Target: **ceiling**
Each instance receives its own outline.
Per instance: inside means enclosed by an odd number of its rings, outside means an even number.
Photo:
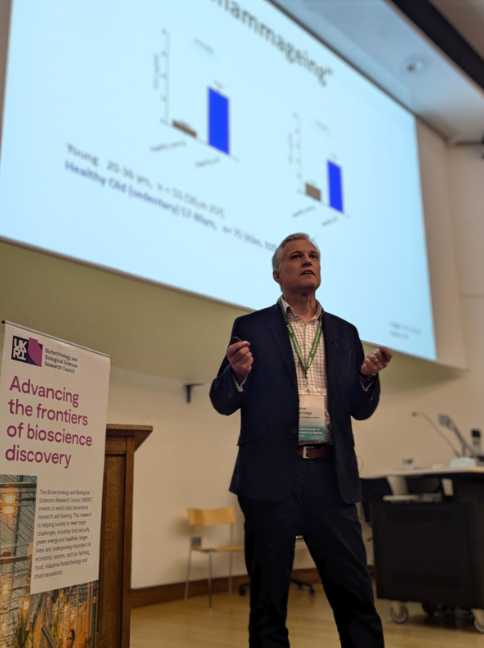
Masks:
[[[426,0],[274,0],[275,4],[297,20],[365,75],[449,140],[481,139],[484,133],[484,89],[473,80],[417,26],[407,16],[396,4],[403,5],[411,3],[430,4]],[[432,0],[434,5],[444,16],[467,41],[484,55],[484,0]],[[484,74],[484,62],[478,58],[478,62]]]
[[[442,13],[442,14],[484,60],[484,0],[430,0],[431,4]]]

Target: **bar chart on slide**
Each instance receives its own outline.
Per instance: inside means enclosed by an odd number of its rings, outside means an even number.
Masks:
[[[208,88],[208,132],[206,141],[204,142],[224,153],[230,154],[229,135],[230,130],[229,125],[229,99],[212,88]],[[182,119],[174,119],[170,124],[175,128],[196,139],[200,139],[204,137]]]
[[[182,89],[185,103],[173,97],[176,92],[176,81],[171,74],[171,68],[172,46],[170,33],[162,28],[161,33],[161,47],[155,52],[154,61],[154,86],[158,100],[162,108],[161,123],[176,130],[201,144],[209,146],[219,152],[231,157],[231,122],[230,115],[231,101],[222,88],[222,84],[207,84],[202,87],[199,80],[190,86],[187,94],[186,88]],[[206,55],[210,48],[206,46],[202,51]],[[155,145],[151,150],[157,150]]]
[[[335,147],[328,137],[329,127],[317,120],[313,120],[310,125],[304,124],[301,116],[297,113],[293,113],[293,127],[289,135],[289,161],[295,173],[297,191],[313,201],[345,215],[343,189],[343,168],[333,151]]]

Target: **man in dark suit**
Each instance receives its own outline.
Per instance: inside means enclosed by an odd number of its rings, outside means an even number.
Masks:
[[[374,606],[371,584],[366,568],[366,557],[355,503],[362,499],[350,417],[367,420],[377,408],[380,391],[378,372],[386,367],[392,356],[391,350],[382,347],[365,357],[356,327],[324,311],[314,295],[320,284],[320,253],[306,234],[294,234],[284,240],[273,256],[273,277],[280,285],[283,295],[276,305],[239,318],[235,321],[230,344],[218,375],[211,387],[210,397],[216,410],[225,416],[241,409],[241,426],[238,455],[230,490],[237,494],[245,517],[245,544],[246,562],[251,581],[251,605],[249,633],[250,648],[287,648],[289,643],[286,625],[287,603],[296,535],[303,536],[317,567],[334,615],[343,648],[383,648],[382,625]]]

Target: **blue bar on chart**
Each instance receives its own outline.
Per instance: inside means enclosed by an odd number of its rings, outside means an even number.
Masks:
[[[329,202],[331,207],[343,213],[343,204],[342,181],[342,172],[341,167],[328,160],[329,195]]]
[[[229,155],[229,99],[211,88],[208,88],[208,143],[212,146]]]

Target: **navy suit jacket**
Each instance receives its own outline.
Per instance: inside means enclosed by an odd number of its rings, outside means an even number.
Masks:
[[[254,361],[242,393],[237,390],[230,364],[224,360],[210,390],[211,403],[219,413],[229,415],[241,409],[241,428],[238,443],[239,451],[230,487],[231,491],[240,496],[260,500],[281,500],[290,495],[297,462],[299,402],[295,362],[288,332],[279,304],[238,318],[234,322],[232,334],[250,342]],[[322,321],[325,349],[328,393],[327,404],[334,442],[337,480],[342,499],[347,503],[354,503],[362,499],[350,417],[361,420],[371,416],[378,404],[380,387],[378,376],[368,390],[364,390],[360,381],[360,368],[364,359],[364,352],[356,328],[347,321],[323,311]]]

